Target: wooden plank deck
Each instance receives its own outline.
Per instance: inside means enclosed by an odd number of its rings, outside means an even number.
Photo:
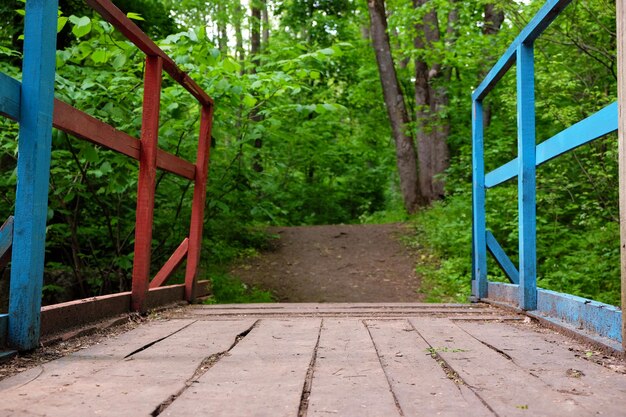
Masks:
[[[626,415],[626,375],[587,360],[582,346],[569,338],[525,321],[523,317],[484,305],[374,304],[280,304],[276,305],[192,306],[170,313],[167,321],[151,322],[115,338],[0,381],[0,416],[200,416],[380,416],[567,416]]]

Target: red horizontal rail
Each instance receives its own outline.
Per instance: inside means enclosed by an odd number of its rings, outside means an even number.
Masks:
[[[53,126],[61,130],[79,138],[125,155],[139,161],[141,141],[81,111],[62,101],[55,99],[54,106]],[[195,180],[195,165],[168,152],[159,149],[157,156],[157,167],[166,171],[190,180]]]
[[[159,287],[165,284],[174,271],[181,265],[188,253],[189,239],[185,238],[161,269],[155,276],[149,285],[150,289]]]
[[[213,104],[213,100],[208,95],[200,86],[183,71],[179,68],[173,60],[164,52],[130,19],[118,8],[108,0],[85,0],[89,5],[148,56],[159,56],[163,61],[163,68],[170,76],[185,88],[204,106],[209,106]]]

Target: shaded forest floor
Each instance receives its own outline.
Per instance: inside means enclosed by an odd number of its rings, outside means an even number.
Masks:
[[[241,261],[229,273],[248,285],[271,291],[279,302],[397,302],[422,301],[424,297],[419,293],[420,279],[415,273],[415,257],[400,241],[402,236],[410,233],[408,226],[401,224],[386,224],[382,225],[338,225],[270,228],[269,232],[280,237],[273,242],[271,250],[261,252],[258,256]]]

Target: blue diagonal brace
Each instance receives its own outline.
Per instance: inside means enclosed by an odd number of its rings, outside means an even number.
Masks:
[[[519,284],[519,273],[517,269],[509,257],[508,257],[499,243],[490,231],[486,231],[486,239],[487,247],[489,251],[494,257],[496,261],[501,268],[505,273],[509,279],[513,284]]]
[[[9,255],[13,240],[14,220],[13,216],[10,216],[4,224],[0,228],[0,272],[5,267],[8,262],[8,255]]]

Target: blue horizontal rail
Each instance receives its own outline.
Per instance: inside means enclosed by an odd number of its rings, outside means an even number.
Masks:
[[[0,114],[15,120],[19,120],[20,116],[20,103],[21,85],[18,81],[0,72]]]
[[[516,61],[518,48],[523,44],[528,44],[534,42],[553,21],[560,13],[564,9],[570,4],[572,0],[548,0],[542,8],[522,31],[509,47],[504,54],[489,72],[484,80],[473,93],[472,100],[482,100],[502,78]]]
[[[486,238],[487,248],[491,254],[492,254],[499,265],[505,273],[510,281],[515,284],[519,284],[519,273],[517,269],[494,236],[490,231],[486,231]]]
[[[551,138],[543,142],[536,147],[536,165],[538,166],[562,154],[616,131],[618,127],[618,105],[616,101],[596,113],[581,121],[562,131]],[[485,178],[485,188],[491,188],[517,176],[518,172],[518,159],[516,158],[488,173]]]

